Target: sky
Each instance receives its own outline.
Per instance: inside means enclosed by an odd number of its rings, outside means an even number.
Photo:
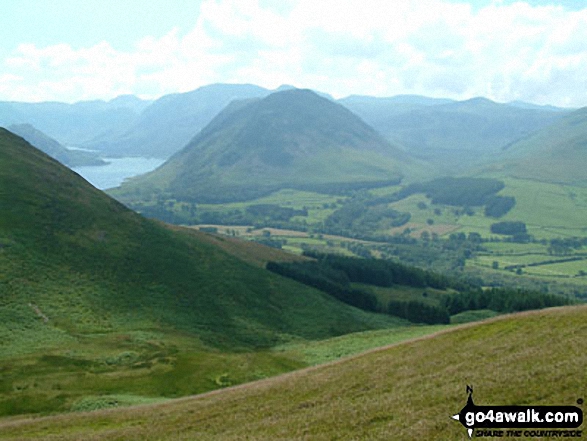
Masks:
[[[250,83],[272,89],[284,84],[326,92],[337,98],[353,95],[389,96],[412,94],[461,100],[481,96],[500,102],[521,101],[565,107],[587,107],[587,0],[566,1],[530,0],[220,0],[3,0],[0,21],[0,101],[55,101],[70,102],[99,99],[108,100],[123,94],[133,94],[145,99],[155,99],[165,94],[189,91],[211,83]]]

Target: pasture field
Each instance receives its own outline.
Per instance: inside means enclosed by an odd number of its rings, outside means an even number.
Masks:
[[[509,255],[516,256],[530,254],[546,255],[548,246],[540,243],[525,243],[503,242],[488,242],[483,244],[484,249],[485,249],[492,253],[504,255]]]
[[[585,261],[581,264],[581,260],[569,262],[564,261],[575,257],[580,258],[581,256],[574,255],[566,256],[554,256],[546,254],[505,254],[493,253],[488,255],[480,255],[474,259],[476,264],[490,267],[495,261],[499,263],[499,267],[523,265],[531,265],[532,268],[547,267],[552,267],[556,265],[562,265],[572,267],[585,266]],[[562,261],[559,263],[550,263],[558,260]]]
[[[506,187],[497,194],[504,196],[512,196],[516,198],[516,204],[512,210],[500,219],[505,221],[512,220],[522,221],[526,223],[529,233],[540,239],[550,239],[554,237],[582,237],[587,235],[587,227],[584,221],[587,217],[587,188],[583,187],[519,179],[508,178],[503,180]],[[394,209],[411,213],[411,222],[424,224],[431,219],[434,223],[458,226],[460,231],[467,233],[476,232],[485,237],[491,237],[490,225],[498,220],[485,216],[482,207],[471,207],[471,215],[459,213],[459,208],[432,204],[424,194],[416,194],[389,205]]]
[[[551,264],[524,268],[524,269],[528,274],[547,275],[570,277],[580,277],[585,278],[587,275],[587,260],[579,260],[577,261]]]
[[[377,347],[433,333],[446,326],[417,326],[398,318],[389,318],[388,329],[371,332],[359,332],[329,339],[312,341],[300,339],[262,350],[217,350],[198,343],[191,337],[176,333],[155,331],[131,331],[120,333],[88,335],[68,342],[67,347],[58,347],[39,353],[17,356],[4,356],[0,386],[0,416],[27,414],[52,414],[73,411],[85,411],[157,402],[183,396],[196,394],[270,377],[309,366],[327,362]]]
[[[503,220],[521,220],[527,223],[529,232],[538,238],[567,237],[577,236],[581,237],[587,235],[587,226],[585,222],[587,215],[587,188],[567,185],[517,179],[505,179],[506,187],[500,194],[515,197],[517,202],[512,211],[504,216]]]

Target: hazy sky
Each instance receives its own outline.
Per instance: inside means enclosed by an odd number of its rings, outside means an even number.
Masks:
[[[271,89],[286,84],[315,89],[340,97],[355,94],[382,96],[413,94],[460,99],[482,96],[501,102],[517,100],[571,107],[587,106],[587,1],[413,0],[164,0],[3,0],[0,27],[0,100],[35,101],[53,100],[70,102],[92,99],[110,99],[121,94],[135,94],[144,98],[155,98],[168,93],[188,91],[210,83],[254,83]]]

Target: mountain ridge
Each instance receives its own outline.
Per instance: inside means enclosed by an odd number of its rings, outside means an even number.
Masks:
[[[15,124],[8,127],[8,130],[22,137],[28,142],[70,168],[85,166],[97,166],[106,165],[107,163],[98,157],[98,155],[92,152],[75,150],[69,150],[54,139],[48,136],[44,133],[38,130],[29,124]]]
[[[545,127],[565,115],[569,110],[518,106],[494,102],[482,96],[463,101],[441,102],[436,104],[426,103],[396,103],[382,99],[373,99],[357,101],[350,100],[343,103],[377,130],[389,140],[404,147],[406,151],[422,159],[434,162],[439,167],[438,174],[453,174],[466,173],[468,169],[491,159],[502,147]]]
[[[319,339],[351,332],[397,326],[401,319],[364,312],[349,306],[320,291],[268,272],[264,267],[265,261],[301,259],[257,244],[226,242],[220,237],[209,238],[205,233],[173,227],[144,218],[95,188],[72,171],[11,132],[0,128],[0,305],[0,356],[3,361],[0,395],[0,415],[71,411],[90,397],[111,391],[140,400],[180,396],[209,390],[295,369],[304,364],[270,351],[278,343]],[[34,380],[35,387],[19,387]]]

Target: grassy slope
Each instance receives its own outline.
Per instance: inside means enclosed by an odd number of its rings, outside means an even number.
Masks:
[[[180,396],[279,373],[304,365],[266,352],[271,345],[292,340],[324,338],[349,332],[393,326],[398,322],[383,316],[370,315],[340,303],[326,295],[265,271],[258,266],[269,257],[258,251],[249,258],[250,245],[241,250],[233,243],[226,251],[216,245],[217,239],[203,239],[201,234],[168,230],[159,224],[141,218],[41,152],[6,131],[0,129],[0,355],[4,360],[0,382],[0,414],[63,411],[83,396],[120,393],[142,396]],[[228,372],[230,380],[217,379]]]
[[[245,241],[240,239],[219,235],[208,234],[200,232],[195,229],[167,225],[167,228],[194,236],[200,241],[204,243],[211,244],[231,255],[254,266],[264,268],[266,264],[270,261],[290,262],[307,260],[307,258],[289,253],[285,253],[275,248],[268,247],[254,242]]]
[[[465,385],[473,384],[477,405],[573,405],[586,394],[587,376],[585,369],[587,346],[584,336],[587,331],[587,307],[568,307],[503,317],[480,324],[462,327],[433,336],[378,350],[330,364],[223,391],[157,405],[32,420],[10,420],[0,423],[0,439],[17,439],[72,440],[80,438],[98,440],[161,440],[312,439],[318,440],[343,439],[461,440],[467,437],[462,426],[449,418],[465,405]]]
[[[488,167],[488,171],[500,174],[504,176],[567,184],[578,184],[584,186],[586,182],[584,170],[587,166],[587,107],[572,112],[553,124],[513,144],[506,149],[493,167]]]

